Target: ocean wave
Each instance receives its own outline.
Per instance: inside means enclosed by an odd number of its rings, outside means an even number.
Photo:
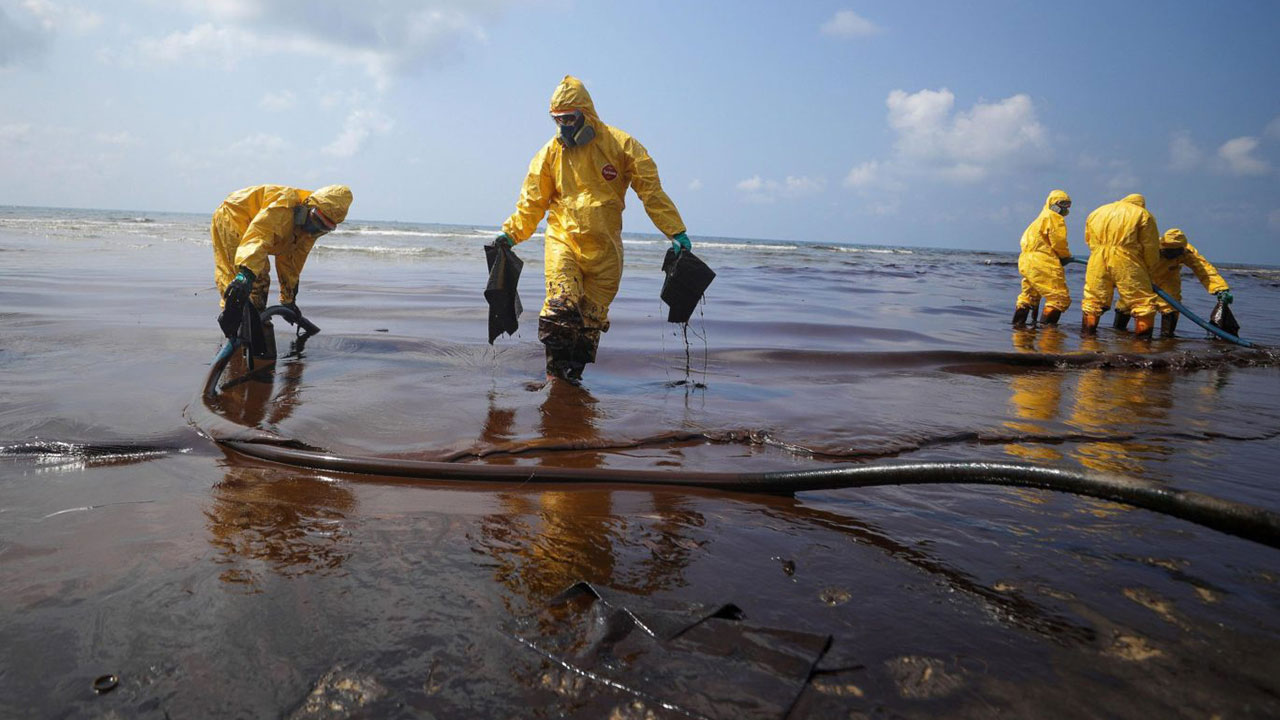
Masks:
[[[417,237],[446,238],[469,237],[470,233],[458,232],[439,232],[412,230],[365,228],[355,227],[357,228],[340,228],[332,232],[330,236],[346,236],[350,235],[361,236],[406,236]]]
[[[450,254],[449,252],[438,248],[416,247],[401,247],[349,245],[317,244],[312,252],[323,254],[336,254],[349,253],[388,256],[414,256],[421,257],[442,256]]]
[[[791,244],[787,245],[744,242],[737,243],[733,242],[701,241],[697,246],[724,249],[768,250],[788,251],[791,250],[796,250],[799,246]]]

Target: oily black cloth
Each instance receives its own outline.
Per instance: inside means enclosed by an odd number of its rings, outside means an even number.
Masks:
[[[664,258],[662,268],[666,276],[660,295],[661,299],[669,305],[668,322],[675,323],[686,323],[706,290],[717,274],[690,251],[686,250],[678,254],[669,248]]]
[[[484,295],[489,306],[488,341],[491,345],[501,333],[514,334],[518,328],[518,319],[523,309],[517,290],[518,281],[524,262],[518,258],[509,246],[495,242],[484,247],[489,271],[489,276]]]

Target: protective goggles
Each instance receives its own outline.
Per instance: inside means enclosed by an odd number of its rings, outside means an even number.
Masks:
[[[318,236],[328,233],[336,228],[336,224],[329,219],[317,207],[309,207],[301,225],[302,230],[307,233]]]
[[[576,125],[583,116],[583,113],[579,110],[572,110],[574,111],[558,112],[552,113],[552,119],[558,126],[568,127]]]

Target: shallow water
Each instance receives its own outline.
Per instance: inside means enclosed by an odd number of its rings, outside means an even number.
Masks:
[[[197,393],[219,342],[206,219],[179,215],[0,208],[0,637],[3,716],[622,717],[1051,716],[1273,716],[1280,712],[1280,556],[1276,551],[1159,514],[1041,490],[938,486],[811,492],[785,497],[613,486],[472,485],[322,473],[260,462],[221,450],[187,421],[206,417]],[[746,471],[902,461],[1002,460],[1131,475],[1278,510],[1272,466],[1280,455],[1280,371],[1274,357],[1211,343],[1184,318],[1180,338],[1146,343],[1104,328],[1096,339],[1079,338],[1074,308],[1061,329],[1010,330],[1006,322],[1017,287],[1015,255],[695,238],[696,250],[719,274],[691,327],[688,374],[684,340],[658,300],[662,243],[649,236],[627,236],[626,277],[598,358],[583,388],[538,387],[543,355],[535,336],[540,240],[516,248],[526,262],[522,331],[489,347],[485,341],[483,228],[358,222],[324,239],[305,269],[298,303],[323,330],[267,379],[230,386],[215,409],[225,418],[340,453],[547,467]],[[1280,346],[1280,268],[1225,267],[1245,337]],[[1207,314],[1212,299],[1187,277],[1186,299]],[[90,684],[106,673],[119,677],[116,689],[97,696]],[[600,595],[552,600],[579,581]],[[1077,300],[1083,271],[1068,269]],[[291,335],[277,320],[282,350]]]

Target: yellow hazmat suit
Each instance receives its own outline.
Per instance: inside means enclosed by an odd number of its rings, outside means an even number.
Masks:
[[[1121,301],[1135,317],[1150,318],[1156,311],[1157,296],[1153,292],[1150,272],[1159,258],[1160,237],[1154,217],[1146,210],[1144,196],[1132,194],[1119,201],[1100,206],[1089,215],[1085,224],[1085,238],[1091,252],[1087,267],[1082,310],[1086,316],[1098,316],[1111,306],[1113,294],[1118,290]]]
[[[295,226],[294,208],[300,205],[314,206],[335,224],[344,222],[353,199],[350,189],[343,185],[331,185],[312,191],[276,185],[259,185],[242,189],[230,194],[213,214],[211,232],[215,261],[215,278],[221,297],[241,266],[254,273],[255,279],[249,299],[260,309],[264,308],[270,284],[268,255],[275,256],[276,273],[280,284],[279,296],[282,304],[295,302],[301,270],[317,238]]]
[[[1026,229],[1021,240],[1021,250],[1018,267],[1022,277],[1021,292],[1017,300],[1017,308],[1037,308],[1041,297],[1045,298],[1045,310],[1055,309],[1065,311],[1071,304],[1070,294],[1066,284],[1062,260],[1070,256],[1065,218],[1050,207],[1058,203],[1071,201],[1069,195],[1061,190],[1052,190],[1049,195],[1041,212]]]
[[[627,133],[602,123],[584,86],[577,78],[566,75],[551,97],[550,112],[580,111],[596,135],[587,143],[568,147],[556,136],[533,157],[514,212],[501,228],[516,244],[530,237],[546,214],[545,253],[546,299],[540,314],[539,339],[547,345],[549,369],[553,354],[569,359],[578,366],[593,361],[601,333],[609,330],[608,309],[618,291],[623,267],[622,218],[627,187],[634,189],[656,227],[668,237],[684,232],[686,228],[674,204],[661,187],[656,165],[644,147]]]
[[[1211,295],[1229,289],[1227,283],[1212,264],[1204,258],[1188,240],[1185,234],[1179,228],[1172,228],[1163,235],[1160,244],[1161,250],[1183,250],[1182,254],[1174,258],[1160,257],[1152,272],[1152,282],[1178,301],[1182,301],[1181,266],[1188,266]],[[1160,313],[1168,313],[1173,311],[1173,307],[1161,299],[1157,303]]]

